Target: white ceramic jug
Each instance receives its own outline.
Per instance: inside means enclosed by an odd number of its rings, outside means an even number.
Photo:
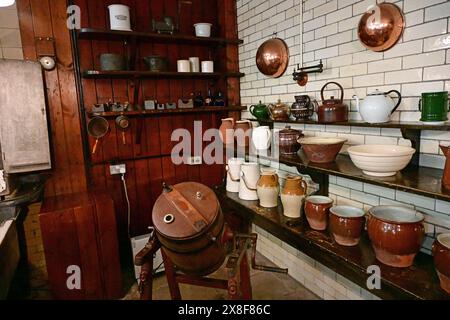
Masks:
[[[254,146],[256,150],[267,150],[270,148],[271,144],[272,134],[270,128],[267,126],[261,126],[254,129],[253,128],[252,135],[252,141]]]
[[[239,198],[243,200],[258,200],[257,189],[257,184],[259,180],[260,176],[260,167],[258,163],[243,163],[241,166],[241,177],[239,187]]]
[[[232,158],[228,160],[228,163],[226,167],[227,172],[227,176],[226,189],[229,192],[238,193],[239,191],[240,175],[241,170],[241,166],[245,161],[244,159],[240,158]]]

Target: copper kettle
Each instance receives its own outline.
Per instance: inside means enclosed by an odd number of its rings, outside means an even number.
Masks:
[[[343,103],[344,93],[344,89],[339,83],[335,82],[327,82],[323,87],[321,91],[322,105],[318,107],[317,114],[318,112],[318,121],[321,123],[348,122],[348,113],[349,111],[348,106]],[[331,98],[326,100],[324,97],[324,91],[326,87],[331,84],[334,84],[338,86],[341,92],[340,99],[336,99],[332,95]]]

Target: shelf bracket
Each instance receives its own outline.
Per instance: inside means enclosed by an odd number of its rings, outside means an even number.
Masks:
[[[401,128],[401,131],[403,138],[411,141],[411,145],[416,151],[410,163],[410,166],[419,166],[420,164],[420,157],[421,135],[421,130],[415,129]]]
[[[313,181],[313,182],[319,185],[318,191],[314,194],[318,195],[327,196],[329,195],[329,175],[324,173],[322,173],[302,167],[297,166],[297,171],[302,174],[308,174]]]

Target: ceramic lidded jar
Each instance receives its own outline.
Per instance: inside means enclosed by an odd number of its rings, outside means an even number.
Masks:
[[[328,222],[328,218],[329,212],[333,204],[333,200],[331,198],[323,196],[311,196],[305,199],[305,214],[307,218],[309,224],[311,228],[315,230],[322,231],[326,230]]]
[[[300,148],[300,143],[299,145],[298,140],[304,136],[300,130],[293,129],[289,126],[286,126],[284,130],[279,131],[279,149],[280,155],[294,155],[298,152]]]
[[[281,102],[281,100],[277,100],[279,101],[275,104],[269,104],[268,109],[269,113],[272,120],[289,120],[290,114],[290,107],[287,105]]]
[[[301,217],[301,211],[303,203],[307,193],[307,183],[299,176],[287,176],[284,187],[281,193],[281,198],[283,206],[283,214],[287,217],[295,219]]]
[[[235,125],[235,120],[232,118],[227,118],[225,119],[221,119],[222,123],[219,129],[220,135],[220,137],[224,144],[230,144],[234,143],[234,137],[235,133],[234,129]]]
[[[252,138],[253,146],[254,146],[256,150],[267,150],[269,149],[271,145],[272,133],[269,127],[267,126],[260,126],[258,127],[253,129],[252,132]]]
[[[240,174],[241,170],[241,166],[245,161],[245,159],[241,158],[232,158],[228,160],[228,163],[226,167],[227,174],[226,191],[231,192],[235,193],[239,192]]]
[[[257,194],[260,202],[260,206],[266,208],[273,208],[278,206],[279,184],[279,180],[275,170],[266,169],[261,172],[261,175],[257,185]]]
[[[378,206],[370,209],[368,216],[369,217],[367,225],[369,237],[372,243],[377,259],[387,265],[400,268],[406,268],[411,266],[416,255],[420,250],[425,235],[423,222],[424,218],[423,214],[407,207],[391,206]]]
[[[251,131],[252,125],[251,121],[247,120],[242,120],[240,121],[236,121],[234,133],[234,136],[236,140],[238,146],[242,147],[246,147],[249,146]]]
[[[257,188],[257,184],[259,180],[260,176],[260,167],[258,163],[242,163],[241,168],[239,190],[239,198],[243,200],[253,201],[258,200]]]
[[[355,246],[359,243],[364,226],[365,220],[365,213],[362,209],[349,206],[335,206],[330,209],[329,221],[330,227],[331,232],[335,240],[339,245],[346,246]]]
[[[435,267],[439,277],[441,286],[443,290],[450,294],[450,233],[446,233],[448,234],[443,234],[439,235],[433,245],[432,250]]]

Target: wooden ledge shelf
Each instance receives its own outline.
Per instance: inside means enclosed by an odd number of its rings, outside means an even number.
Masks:
[[[258,122],[265,125],[272,125],[275,123],[303,124],[334,126],[353,126],[357,127],[380,128],[393,128],[413,130],[429,130],[446,131],[450,131],[450,122],[440,126],[432,125],[428,125],[422,122],[414,122],[394,121],[386,123],[372,124],[361,121],[351,120],[347,122],[340,122],[327,124],[316,121],[309,120],[305,121],[286,120],[286,121],[271,120],[253,119],[247,119],[249,120]]]
[[[228,78],[235,77],[239,78],[245,76],[245,73],[235,72],[222,72],[207,73],[181,72],[162,72],[140,71],[109,71],[87,70],[82,73],[82,77],[86,79],[145,79],[149,78],[172,79],[207,79]]]
[[[297,167],[298,171],[307,174],[312,171],[318,173],[337,176],[349,179],[381,186],[394,189],[413,193],[445,201],[450,201],[450,192],[442,188],[442,180],[443,170],[417,166],[409,166],[395,176],[381,178],[366,175],[354,165],[349,156],[343,155],[338,155],[335,162],[327,164],[321,164],[309,162],[302,150],[297,155],[291,156],[282,156],[278,159],[270,157],[260,156],[260,159],[277,162],[293,167]]]
[[[267,209],[259,207],[258,201],[248,201],[240,200],[236,194],[227,192],[221,188],[217,188],[216,191],[225,212],[231,212],[255,224],[317,261],[360,286],[366,289],[366,282],[368,278],[367,268],[372,265],[378,265],[381,269],[381,290],[371,290],[373,294],[384,299],[410,299],[433,300],[450,300],[450,295],[446,294],[440,287],[439,280],[434,268],[432,257],[422,253],[418,254],[412,267],[404,269],[392,268],[377,261],[369,240],[367,234],[364,234],[360,244],[355,247],[344,247],[335,243],[329,233],[315,231],[309,228],[307,222],[302,220],[293,225],[291,220],[289,220],[282,215],[282,207]]]
[[[176,109],[154,110],[137,111],[115,112],[89,112],[87,113],[89,117],[97,116],[101,116],[107,118],[114,118],[121,115],[132,117],[148,116],[147,117],[153,116],[175,114],[186,114],[209,113],[232,112],[239,112],[246,109],[246,106],[215,107],[207,107],[200,107],[189,109]]]
[[[138,40],[142,42],[163,43],[185,44],[204,45],[238,45],[243,43],[243,40],[239,39],[231,39],[212,37],[207,38],[205,37],[199,37],[187,35],[175,34],[174,35],[132,31],[133,32],[109,30],[86,28],[81,28],[77,33],[78,38],[84,40],[95,40],[118,41],[134,41]]]

